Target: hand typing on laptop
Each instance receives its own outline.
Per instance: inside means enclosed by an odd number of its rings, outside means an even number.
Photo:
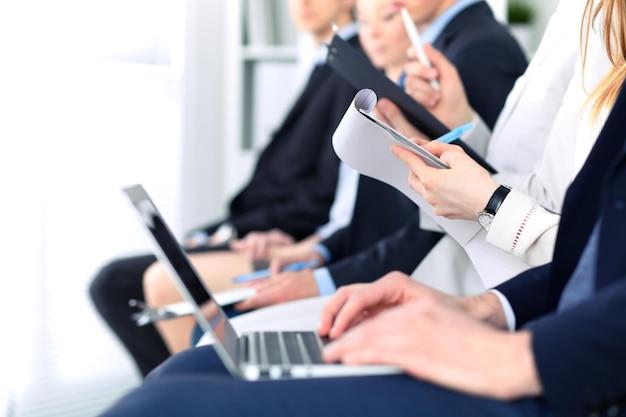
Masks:
[[[323,359],[329,363],[339,362],[348,365],[363,365],[377,363],[388,363],[399,367],[414,376],[448,388],[477,395],[504,398],[514,389],[517,394],[538,395],[541,390],[537,375],[532,366],[525,368],[530,350],[530,332],[509,333],[502,305],[495,294],[487,293],[472,297],[456,297],[445,294],[424,285],[399,272],[393,272],[371,284],[356,284],[340,288],[323,309],[318,331],[320,336],[336,339],[324,348]],[[510,380],[503,384],[501,375],[518,375],[517,381]],[[461,357],[458,352],[466,352]]]
[[[240,310],[250,310],[290,301],[319,295],[319,290],[312,269],[307,269],[300,271],[293,271],[283,272],[272,276],[268,279],[255,283],[256,294],[242,302],[235,305],[235,309]]]

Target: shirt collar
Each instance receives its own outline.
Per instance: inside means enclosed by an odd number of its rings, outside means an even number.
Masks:
[[[358,31],[358,24],[355,22],[351,22],[337,30],[336,34],[340,37],[345,40],[349,39],[357,35]],[[328,52],[327,44],[329,44],[332,38],[332,35],[327,41],[322,43],[316,52],[315,65],[323,64],[326,60]]]

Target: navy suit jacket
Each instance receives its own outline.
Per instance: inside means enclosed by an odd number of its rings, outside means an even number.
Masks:
[[[356,89],[340,77],[328,66],[323,64],[314,71],[304,90],[267,146],[260,155],[250,181],[231,201],[228,219],[236,228],[240,237],[254,230],[260,231],[278,228],[298,239],[308,236],[328,220],[328,215],[334,196],[338,175],[339,162],[331,143],[332,135],[356,93]],[[360,50],[357,36],[347,41]],[[214,231],[217,225],[205,227],[208,233]]]
[[[394,198],[398,205],[390,204],[391,198],[381,193],[379,198],[375,195],[357,200],[351,224],[322,243],[329,247],[332,259],[339,260],[328,265],[328,269],[337,286],[357,282],[372,281],[393,270],[411,273],[441,237],[440,233],[420,229],[419,212],[416,205],[403,196]],[[519,45],[505,28],[496,21],[489,6],[483,1],[466,8],[450,21],[433,44],[456,66],[464,83],[469,102],[472,106],[490,126],[494,124],[515,81],[525,70],[527,61]],[[381,192],[370,186],[363,186],[364,181],[376,181],[360,175],[359,195],[366,192]],[[372,224],[372,218],[378,218],[377,224]],[[412,204],[413,208],[406,208],[405,204]],[[395,190],[388,193],[403,194]],[[367,201],[366,208],[359,205]],[[337,242],[340,238],[344,239],[342,244]]]
[[[526,69],[527,61],[523,51],[510,32],[495,19],[491,9],[484,0],[466,8],[451,20],[432,45],[441,51],[456,67],[464,86],[470,104],[492,129],[516,80]]]
[[[419,212],[418,207],[407,197],[392,186],[370,177],[359,175],[357,192],[351,224],[337,231],[322,242],[329,250],[332,259],[343,259],[356,254],[369,248],[380,239],[395,232],[406,224],[407,219]]]
[[[509,300],[514,310],[518,326],[525,326],[532,331],[535,360],[544,389],[546,402],[560,416],[606,415],[610,407],[619,407],[622,415],[626,404],[626,132],[623,125],[626,118],[626,88],[621,93],[588,159],[566,194],[553,260],[551,264],[530,270],[497,287]],[[595,224],[601,217],[597,264],[595,272],[595,296],[557,315],[555,311],[564,287],[575,268]]]

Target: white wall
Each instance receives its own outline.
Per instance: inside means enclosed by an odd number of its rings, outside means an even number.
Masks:
[[[491,7],[497,19],[501,21],[506,21],[506,10],[507,0],[487,0],[487,1]]]
[[[556,8],[560,0],[525,0],[533,6],[536,12],[536,18],[533,24],[533,41],[535,48],[538,46],[546,26],[550,18],[556,9]]]
[[[77,417],[92,416],[139,381],[138,375],[124,350],[95,314],[87,295],[88,284],[99,267],[114,257],[149,251],[148,242],[119,188],[137,181],[145,184],[178,236],[193,225],[217,216],[221,210],[222,90],[221,42],[223,30],[222,2],[189,0],[187,4],[171,0],[122,0],[90,1],[88,5],[80,0],[25,0],[21,2],[0,2],[0,43],[2,72],[0,76],[0,189],[3,201],[0,205],[0,275],[0,327],[4,332],[0,352],[0,416],[21,417]],[[181,50],[183,34],[173,36],[175,61],[168,69],[121,63],[108,63],[89,57],[101,42],[120,33],[122,24],[136,29],[153,20],[166,29],[179,30],[187,19],[187,48]],[[172,6],[172,13],[156,18],[152,12]],[[130,21],[131,11],[146,11],[138,21]],[[120,17],[114,26],[106,28],[109,18]],[[126,35],[141,35],[139,29]]]
[[[224,95],[229,93],[224,89],[225,67],[225,42],[226,20],[225,1],[187,0],[185,40],[185,68],[183,80],[183,125],[184,139],[181,189],[183,194],[180,203],[183,230],[187,230],[216,218],[224,212],[224,206],[227,199],[224,189],[223,173],[225,169],[223,158],[225,138],[225,128]]]

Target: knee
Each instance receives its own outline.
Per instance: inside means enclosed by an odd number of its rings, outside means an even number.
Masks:
[[[107,299],[109,295],[117,292],[117,288],[116,277],[119,276],[119,265],[120,261],[113,261],[100,269],[89,285],[89,294],[94,303],[99,304],[102,300]]]
[[[147,269],[143,277],[143,283],[145,298],[148,305],[153,306],[161,306],[176,301],[180,300],[178,293],[172,282],[167,269],[161,262],[155,262]]]

